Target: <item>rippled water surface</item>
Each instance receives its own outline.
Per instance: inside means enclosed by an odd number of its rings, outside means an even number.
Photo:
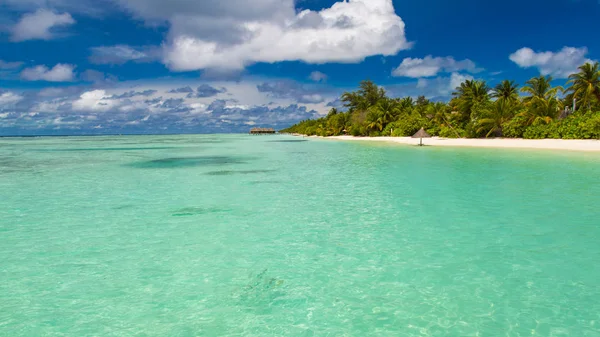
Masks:
[[[242,135],[192,136],[160,136],[0,139],[0,336],[575,336],[600,336],[600,154],[521,150],[461,149],[364,144],[274,136],[254,137]]]

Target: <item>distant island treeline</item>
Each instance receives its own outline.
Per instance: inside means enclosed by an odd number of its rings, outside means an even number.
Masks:
[[[305,120],[280,132],[324,136],[336,136],[346,134],[356,136],[410,136],[423,127],[430,135],[451,138],[468,138],[499,137],[537,139],[550,138],[577,139],[600,139],[600,65],[596,62],[581,65],[576,73],[570,74],[566,88],[551,85],[553,77],[540,75],[529,80],[521,88],[513,81],[505,80],[491,89],[483,80],[467,80],[455,89],[449,102],[432,102],[422,96],[415,100],[411,97],[399,98],[389,98],[384,89],[369,81],[363,81],[357,91],[346,92],[341,97],[347,112],[332,108],[326,117],[313,120]]]

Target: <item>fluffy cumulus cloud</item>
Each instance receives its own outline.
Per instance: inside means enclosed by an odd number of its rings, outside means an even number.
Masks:
[[[164,46],[164,61],[171,70],[184,71],[211,68],[240,69],[249,64],[260,62],[270,63],[296,60],[312,63],[341,62],[358,62],[371,55],[394,55],[399,51],[411,47],[405,38],[404,23],[396,14],[391,0],[353,0],[338,2],[320,11],[306,10],[296,13],[293,0],[221,1],[217,2],[177,0],[171,1],[167,4],[161,0],[119,0],[122,6],[148,21],[166,21],[170,23],[169,37]]]
[[[24,14],[15,26],[11,29],[11,41],[17,41],[34,40],[34,39],[49,40],[54,38],[57,36],[56,29],[75,24],[75,21],[69,13],[61,13],[61,14],[45,9],[38,9],[36,12]]]
[[[107,94],[105,90],[94,90],[83,93],[77,100],[72,102],[72,106],[73,110],[78,111],[107,111],[113,108],[118,104],[111,100],[112,96]]]
[[[399,66],[393,70],[392,75],[400,77],[420,78],[429,77],[437,76],[440,72],[449,73],[464,71],[475,73],[481,71],[472,60],[467,59],[460,61],[455,60],[453,57],[432,57],[431,55],[424,58],[405,58]]]
[[[571,74],[577,71],[578,67],[587,62],[593,62],[586,57],[588,51],[586,47],[579,48],[565,47],[556,52],[549,51],[541,52],[537,52],[530,48],[523,48],[518,50],[509,56],[510,60],[517,64],[520,68],[537,68],[542,75],[551,75],[557,78],[566,78]]]
[[[74,71],[75,66],[67,64],[57,64],[51,69],[44,65],[40,65],[30,68],[24,69],[21,73],[21,79],[28,81],[37,81],[60,82],[64,82],[73,81],[75,76]]]

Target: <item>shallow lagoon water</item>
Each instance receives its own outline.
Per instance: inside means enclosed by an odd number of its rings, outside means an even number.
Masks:
[[[545,151],[418,147],[319,140],[302,141],[286,136],[190,135],[158,136],[39,138],[0,138],[0,336],[600,336],[600,183],[600,154]]]

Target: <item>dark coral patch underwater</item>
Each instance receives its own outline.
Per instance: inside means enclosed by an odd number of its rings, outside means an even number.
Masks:
[[[200,156],[196,157],[177,157],[158,159],[133,163],[127,165],[132,167],[146,169],[159,168],[157,169],[166,168],[180,168],[191,167],[214,166],[221,166],[247,163],[247,158],[243,158],[231,156]]]

